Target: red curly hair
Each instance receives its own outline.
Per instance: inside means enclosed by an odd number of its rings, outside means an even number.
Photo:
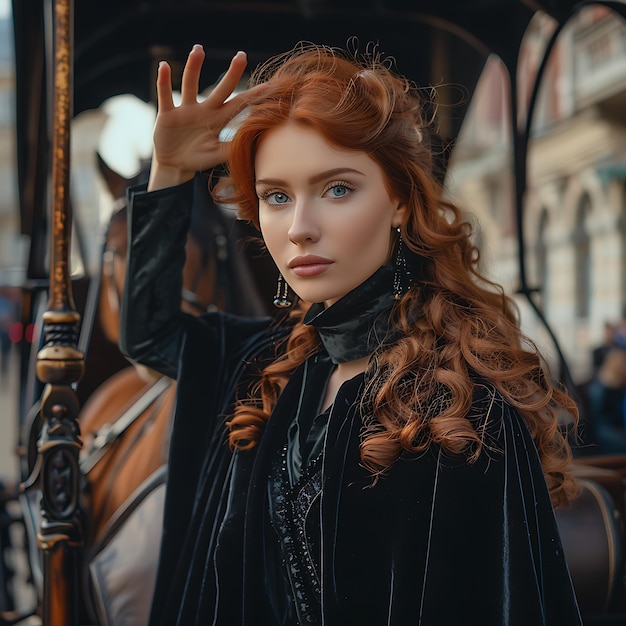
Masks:
[[[361,443],[361,462],[377,476],[385,472],[403,452],[421,452],[434,443],[453,453],[466,453],[470,462],[478,456],[485,442],[469,417],[476,376],[489,384],[522,415],[537,446],[554,504],[565,504],[577,490],[568,469],[572,455],[559,419],[565,414],[574,426],[578,416],[575,402],[545,375],[541,358],[533,344],[521,334],[514,304],[499,287],[482,277],[478,270],[479,253],[471,240],[471,227],[457,207],[445,199],[433,167],[423,103],[417,89],[374,54],[359,56],[328,47],[306,44],[261,66],[252,77],[252,84],[266,83],[264,89],[256,95],[229,145],[228,166],[234,195],[228,200],[238,205],[240,217],[258,226],[258,199],[256,194],[254,161],[258,144],[266,132],[290,121],[319,132],[328,142],[342,149],[366,153],[382,168],[389,191],[408,207],[401,228],[401,236],[420,270],[413,286],[394,307],[392,321],[402,330],[402,338],[370,361],[364,400],[373,419],[365,419]],[[290,374],[320,346],[316,329],[302,325],[303,310],[301,306],[291,314],[295,321],[283,354],[263,370],[259,383],[248,398],[239,400],[229,424],[231,445],[244,450],[255,445]],[[443,391],[448,399],[435,414],[426,409]]]

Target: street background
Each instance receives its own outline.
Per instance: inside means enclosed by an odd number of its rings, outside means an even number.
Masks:
[[[16,350],[11,353],[7,377],[0,379],[0,478],[7,487],[19,485],[19,471],[16,452],[17,432],[17,411],[18,367]],[[28,582],[28,569],[24,549],[24,538],[19,524],[14,524],[11,530],[12,549],[5,555],[10,566],[14,568],[16,572],[13,591],[17,610],[27,610],[34,605],[34,596],[32,588]],[[16,518],[22,515],[16,502],[8,505],[8,512]],[[38,626],[41,622],[40,618],[34,617],[24,622],[22,626]]]
[[[10,357],[10,364],[7,370],[8,374],[6,378],[0,380],[0,479],[6,482],[18,480],[18,473],[17,458],[15,452],[15,446],[17,439],[16,422],[17,408],[17,391],[18,387],[17,374],[17,356],[14,349]]]

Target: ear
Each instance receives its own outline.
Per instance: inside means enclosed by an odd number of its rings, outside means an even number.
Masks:
[[[404,204],[399,204],[392,218],[392,224],[393,228],[399,227],[404,221],[407,208],[406,204],[402,203]]]

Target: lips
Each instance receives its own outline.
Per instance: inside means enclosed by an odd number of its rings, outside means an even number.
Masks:
[[[332,265],[333,261],[324,257],[312,255],[294,257],[288,264],[288,266],[295,275],[304,277],[309,276],[314,276],[323,273]]]

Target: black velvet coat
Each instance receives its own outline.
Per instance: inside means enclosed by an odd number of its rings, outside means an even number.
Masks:
[[[376,486],[359,461],[360,416],[355,407],[363,378],[359,376],[343,385],[335,400],[324,445],[323,484],[320,503],[322,619],[326,626],[360,625],[485,626],[569,626],[581,623],[547,488],[533,441],[520,416],[488,386],[477,385],[471,417],[485,432],[486,448],[476,463],[443,453],[435,446],[419,457],[401,458]],[[190,626],[202,624],[261,626],[276,624],[266,583],[267,478],[271,463],[282,446],[301,389],[302,367],[293,375],[280,398],[259,445],[253,451],[232,453],[227,445],[224,420],[237,393],[242,393],[261,367],[275,353],[277,340],[287,332],[267,320],[243,319],[216,312],[197,319],[179,313],[180,282],[190,185],[148,194],[132,193],[128,286],[123,307],[123,350],[132,358],[178,378],[178,400],[171,446],[163,541],[150,626]]]

